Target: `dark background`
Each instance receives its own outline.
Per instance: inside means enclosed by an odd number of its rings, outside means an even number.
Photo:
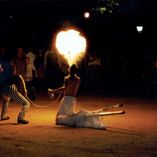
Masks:
[[[101,94],[108,95],[137,96],[152,97],[156,97],[156,83],[155,72],[153,66],[153,64],[157,57],[157,38],[156,40],[157,32],[156,28],[157,10],[157,1],[149,0],[122,0],[119,7],[113,9],[113,13],[106,12],[103,14],[92,9],[103,5],[94,0],[44,0],[36,1],[38,0],[30,1],[6,1],[0,1],[0,43],[2,47],[7,47],[11,56],[13,56],[17,47],[23,47],[26,52],[29,47],[33,47],[36,51],[40,48],[48,48],[51,37],[52,39],[52,34],[59,29],[68,25],[74,26],[80,29],[85,35],[88,41],[88,53],[95,51],[100,58],[101,56],[103,70],[101,79],[102,89]],[[91,11],[91,16],[88,20],[83,17],[84,11]],[[136,25],[143,25],[143,32],[139,34],[136,30]],[[80,76],[85,77],[84,64],[80,72]],[[84,77],[83,79],[83,85],[87,83]]]

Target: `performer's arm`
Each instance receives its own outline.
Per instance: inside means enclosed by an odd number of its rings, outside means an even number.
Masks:
[[[65,90],[66,90],[65,86],[62,86],[62,87],[55,89],[48,89],[48,92],[51,93],[59,93]]]
[[[64,81],[64,85],[63,86],[56,89],[48,89],[48,93],[50,94],[53,93],[57,93],[65,91],[67,88],[67,82],[65,78]]]
[[[18,75],[19,81],[19,82],[21,85],[23,89],[23,92],[25,93],[23,93],[26,98],[27,96],[27,91],[25,82],[22,76],[23,75]]]

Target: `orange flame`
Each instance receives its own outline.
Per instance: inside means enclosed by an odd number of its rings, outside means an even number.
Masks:
[[[56,47],[58,51],[67,61],[69,66],[70,66],[75,63],[76,63],[82,59],[84,57],[86,49],[86,41],[85,37],[81,36],[79,32],[73,29],[69,29],[71,30],[63,31],[59,32],[56,37]]]

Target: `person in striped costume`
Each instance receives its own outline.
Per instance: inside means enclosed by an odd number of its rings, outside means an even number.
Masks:
[[[11,65],[9,61],[0,55],[0,95],[2,99],[2,105],[1,120],[9,120],[10,118],[7,114],[8,107],[10,100],[10,99],[14,100],[14,101],[22,106],[21,111],[20,111],[17,119],[17,123],[20,124],[28,124],[29,122],[29,121],[25,119],[25,115],[27,111],[30,106],[30,103],[25,96],[22,95],[18,90],[16,86],[16,83],[20,80],[21,82],[22,76],[14,74],[13,73],[13,65]],[[27,95],[27,90],[26,93]]]

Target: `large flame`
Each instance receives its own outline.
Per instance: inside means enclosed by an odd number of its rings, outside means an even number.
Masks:
[[[56,47],[59,53],[64,56],[64,57],[68,63],[69,67],[70,66],[75,63],[76,63],[82,59],[82,57],[84,57],[86,49],[86,39],[82,36],[79,34],[81,33],[73,29],[69,29],[71,30],[63,31],[59,32],[56,37]]]

